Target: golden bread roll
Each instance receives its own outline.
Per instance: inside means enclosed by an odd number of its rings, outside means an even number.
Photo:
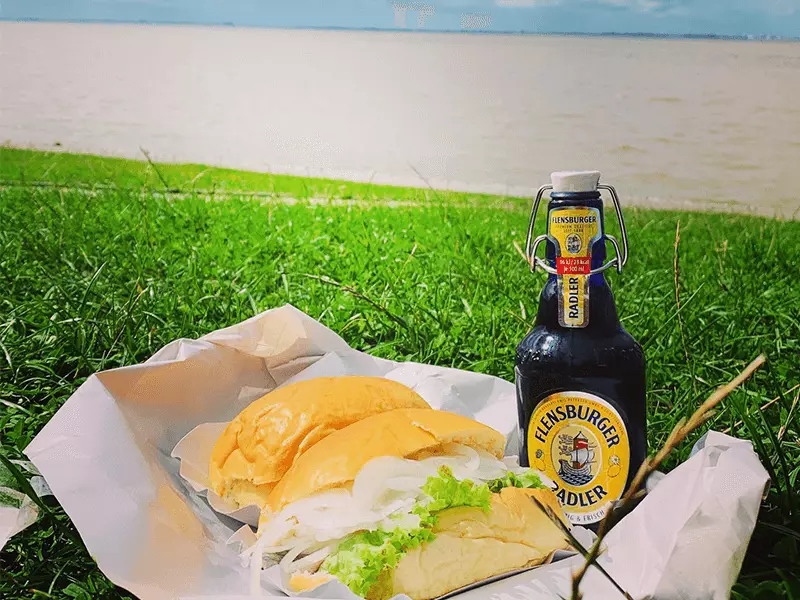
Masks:
[[[462,507],[445,510],[439,513],[434,540],[406,553],[391,574],[390,579],[368,596],[372,600],[383,599],[383,595],[407,594],[413,600],[429,600],[465,586],[504,573],[540,564],[548,560],[556,550],[570,547],[561,531],[529,497],[534,496],[543,504],[550,507],[567,525],[568,521],[552,491],[544,489],[505,488],[492,496],[491,511],[487,513],[478,508]]]
[[[423,411],[431,409],[416,392],[397,382],[379,377],[341,376],[337,377],[322,377],[294,383],[270,392],[244,409],[226,428],[214,446],[209,465],[209,476],[212,489],[219,495],[235,502],[240,506],[253,504],[263,507],[271,490],[301,455],[332,433],[361,420],[387,411],[404,408],[413,408]]]
[[[435,539],[404,554],[394,569],[385,571],[367,595],[367,600],[386,600],[398,594],[405,594],[413,600],[430,600],[463,587],[495,576],[538,565],[548,561],[556,550],[569,548],[568,542],[561,531],[531,499],[532,496],[549,508],[569,527],[568,522],[553,492],[548,489],[526,489],[509,487],[491,496],[491,510],[487,512],[475,507],[459,507],[441,511],[434,529]],[[327,573],[296,572],[290,577],[289,586],[295,593],[310,590],[332,579]]]
[[[291,503],[319,492],[350,484],[362,468],[371,460],[380,457],[420,458],[445,444],[454,443],[485,451],[502,459],[506,439],[501,433],[468,417],[443,411],[411,408],[388,411],[358,421],[331,434],[302,454],[270,493],[265,510],[262,514],[262,522]]]

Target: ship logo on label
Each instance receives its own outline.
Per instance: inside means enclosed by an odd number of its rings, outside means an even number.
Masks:
[[[579,430],[577,434],[573,437],[563,434],[559,436],[561,455],[569,455],[568,459],[559,459],[560,467],[557,475],[566,483],[575,486],[581,486],[586,485],[592,481],[597,471],[595,457],[595,451],[596,445],[590,444],[584,432]]]
[[[553,491],[571,522],[583,525],[595,523],[603,518],[611,504],[622,496],[627,480],[630,461],[630,447],[625,423],[613,405],[599,396],[584,392],[568,391],[551,394],[539,403],[530,420],[527,432],[529,464],[543,472],[553,483]]]
[[[581,250],[582,244],[581,238],[576,232],[567,236],[566,241],[566,248],[569,253],[573,254],[577,254]]]

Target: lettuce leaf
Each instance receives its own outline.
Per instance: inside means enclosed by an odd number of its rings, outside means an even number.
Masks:
[[[503,477],[492,480],[487,483],[488,489],[494,493],[498,493],[502,489],[506,487],[527,488],[546,488],[538,474],[531,469],[520,474],[516,474],[510,471]]]
[[[436,513],[450,508],[461,507],[476,507],[488,512],[491,504],[491,495],[504,487],[536,488],[544,487],[538,475],[531,471],[519,475],[509,472],[503,477],[484,484],[477,484],[470,480],[457,480],[449,467],[443,466],[438,471],[438,475],[429,477],[421,488],[424,496],[412,509],[411,513],[420,517],[420,527],[358,532],[352,535],[339,544],[333,553],[326,558],[320,569],[337,578],[359,596],[365,597],[385,569],[394,569],[404,554],[424,543],[433,541],[436,537],[433,531],[437,521]]]
[[[451,469],[443,465],[438,471],[438,476],[428,478],[426,482],[422,487],[422,491],[431,499],[424,507],[432,513],[454,507],[468,506],[480,508],[487,512],[490,508],[491,490],[485,485],[479,485],[467,479],[459,481],[453,475]]]
[[[436,523],[436,513],[444,509],[462,506],[478,507],[488,512],[490,506],[491,493],[486,485],[479,485],[469,480],[457,480],[449,468],[442,466],[437,476],[430,476],[422,487],[424,498],[415,504],[410,512],[420,517],[420,526],[410,529],[396,528],[389,531],[381,530],[360,532],[352,535],[338,545],[335,551],[325,559],[320,569],[336,577],[356,594],[364,597],[378,580],[383,570],[395,568],[405,552],[436,538],[432,530]]]
[[[429,527],[421,527],[410,530],[397,528],[389,532],[380,530],[360,532],[350,536],[340,544],[335,551],[322,564],[321,569],[337,578],[359,596],[365,597],[370,589],[377,582],[382,570],[395,568],[405,552],[417,547],[422,543],[431,541],[436,537]]]

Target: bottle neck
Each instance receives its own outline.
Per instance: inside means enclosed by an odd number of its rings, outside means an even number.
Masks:
[[[603,265],[606,259],[605,227],[603,203],[598,192],[553,192],[549,203],[547,212],[548,234],[551,234],[552,220],[569,209],[591,209],[598,212],[598,233],[599,239],[592,244],[591,251],[591,269],[596,269]],[[546,246],[545,257],[551,267],[556,268],[556,257],[557,251],[553,236],[549,236]],[[606,283],[602,273],[597,276],[592,276],[596,281]],[[567,255],[569,249],[564,249],[560,254]]]
[[[603,273],[589,274],[589,270],[599,269],[606,261],[605,225],[602,200],[598,192],[554,192],[548,205],[548,236],[545,255],[546,262],[559,274],[551,274],[541,294],[537,319],[537,324],[556,328],[571,329],[614,330],[620,327],[613,295]]]

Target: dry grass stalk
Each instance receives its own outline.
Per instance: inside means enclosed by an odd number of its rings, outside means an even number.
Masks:
[[[800,388],[800,384],[797,384],[782,394],[770,400],[761,406],[759,409],[762,412],[776,403],[785,395],[790,394],[799,388]],[[740,420],[735,423],[733,427],[729,427],[723,430],[722,433],[729,434],[733,428],[741,427],[745,423]]]
[[[167,181],[156,164],[152,160],[148,151],[141,147],[140,146],[140,150],[146,159],[146,160],[166,189],[171,190],[175,190]]]
[[[351,286],[336,281],[325,275],[321,276],[313,274],[303,274],[304,277],[318,281],[322,283],[336,287],[349,294],[368,303],[376,309],[387,315],[387,317],[405,329],[408,329],[408,325],[405,320],[395,314],[383,305]]]
[[[531,500],[544,512],[553,523],[555,523],[569,542],[571,546],[587,559],[590,555],[590,550],[587,550],[574,536],[570,530],[554,512],[550,507],[545,505],[532,495]],[[595,566],[616,588],[627,600],[632,600],[631,596],[623,589],[601,565],[595,563]],[[577,593],[577,598],[581,597],[579,590],[573,588],[573,598]]]
[[[576,548],[585,558],[584,564],[573,576],[571,600],[581,600],[580,585],[588,570],[590,565],[594,566],[610,579],[625,598],[631,598],[596,561],[601,552],[603,541],[612,521],[612,516],[618,512],[624,512],[641,494],[641,488],[649,476],[655,472],[673,450],[679,446],[689,435],[712,417],[714,408],[757,370],[766,360],[761,354],[730,382],[718,388],[703,403],[691,416],[688,420],[682,419],[675,427],[662,447],[653,458],[646,459],[641,466],[626,493],[616,505],[612,505],[598,528],[598,537],[588,552],[578,544]],[[544,511],[552,521],[563,528],[561,521],[550,511]],[[569,539],[573,544],[574,537],[570,535]]]
[[[527,263],[532,267],[534,264],[530,257],[528,257],[521,247],[519,243],[515,240],[513,243],[514,248]]]

